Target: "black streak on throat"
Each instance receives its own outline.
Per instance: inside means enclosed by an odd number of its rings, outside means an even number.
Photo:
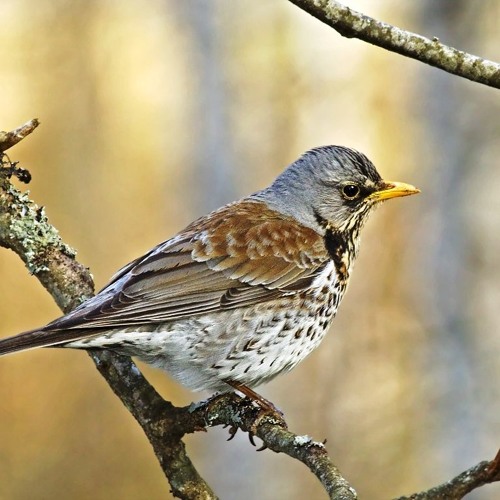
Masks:
[[[343,258],[345,253],[348,251],[348,246],[345,237],[340,232],[332,230],[328,225],[328,223],[315,209],[314,214],[317,221],[320,226],[325,229],[324,241],[325,247],[330,257],[333,261],[338,275],[343,278],[347,278],[347,269]]]
[[[345,238],[341,233],[330,230],[332,229],[327,229],[324,238],[324,243],[329,255],[333,261],[338,275],[345,278],[348,272],[345,265],[344,256],[347,251],[347,244]]]

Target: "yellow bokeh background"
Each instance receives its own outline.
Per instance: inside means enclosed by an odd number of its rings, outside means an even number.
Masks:
[[[498,90],[472,83],[356,40],[346,39],[285,0],[3,0],[0,4],[1,128],[7,131],[36,116],[43,123],[34,134],[10,151],[10,156],[34,175],[28,191],[92,273],[99,289],[118,268],[176,232],[199,215],[263,187],[306,149],[323,144],[343,144],[365,152],[385,178],[418,184],[422,195],[388,203],[369,220],[350,288],[330,333],[319,349],[294,371],[259,389],[283,410],[293,431],[325,440],[335,462],[363,499],[385,499],[432,487],[497,452],[500,432],[500,330],[497,319],[500,302],[500,105]],[[146,439],[83,352],[37,350],[0,359],[0,500],[170,498],[169,487]],[[201,473],[223,499],[319,499],[325,496],[317,480],[300,464],[269,451],[256,453],[242,433],[228,443],[226,430],[216,429],[187,438],[188,451]],[[348,5],[372,16],[494,60],[500,60],[500,2],[353,0]],[[0,337],[42,325],[60,314],[53,301],[12,252],[0,248]],[[165,397],[180,405],[208,396],[187,391],[161,373],[144,367],[145,374]],[[470,497],[483,500],[499,498],[499,486],[488,486]]]

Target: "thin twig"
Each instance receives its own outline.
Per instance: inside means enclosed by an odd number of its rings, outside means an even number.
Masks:
[[[220,425],[228,425],[242,430],[258,437],[263,441],[265,447],[277,453],[283,453],[302,462],[316,475],[331,498],[335,500],[355,500],[357,496],[355,490],[345,479],[331,460],[324,445],[314,441],[308,436],[301,436],[289,431],[283,417],[275,413],[265,412],[256,407],[246,399],[242,399],[234,394],[226,394],[221,396],[217,396],[207,401],[193,405],[188,410],[191,416],[191,425],[195,428],[204,425],[208,427]]]
[[[443,44],[436,38],[430,39],[415,33],[409,32],[384,22],[379,21],[356,11],[336,1],[330,0],[288,0],[331,27],[343,36],[350,38],[357,38],[401,55],[415,59],[455,75],[496,88],[500,88],[500,64],[465,52]]]
[[[3,152],[10,148],[18,143],[28,135],[33,132],[40,123],[38,119],[32,119],[19,127],[9,132],[0,131],[0,152]]]
[[[491,461],[484,461],[469,469],[447,482],[423,492],[397,498],[396,500],[459,500],[472,491],[484,485],[500,481],[500,449],[496,457]]]

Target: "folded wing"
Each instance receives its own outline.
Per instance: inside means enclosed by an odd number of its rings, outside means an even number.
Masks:
[[[248,200],[227,206],[193,223],[175,237],[159,245],[142,258],[133,262],[121,270],[103,290],[69,314],[50,323],[38,332],[44,336],[46,343],[39,339],[36,345],[52,345],[67,342],[119,327],[162,323],[213,312],[237,308],[244,308],[301,291],[309,287],[329,259],[321,235],[270,209],[258,202]]]

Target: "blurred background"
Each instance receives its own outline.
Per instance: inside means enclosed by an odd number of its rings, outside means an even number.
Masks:
[[[1,129],[9,130],[36,116],[42,127],[8,154],[33,174],[29,192],[92,273],[99,289],[119,267],[171,236],[197,216],[267,185],[285,166],[311,147],[327,144],[349,145],[366,153],[385,178],[412,183],[423,189],[420,196],[388,203],[369,222],[349,290],[329,336],[300,367],[259,390],[284,410],[291,429],[327,442],[334,461],[364,499],[379,500],[426,489],[495,454],[500,444],[500,168],[500,93],[358,41],[345,39],[285,0],[0,0]],[[83,353],[40,349],[0,360],[0,500],[170,498],[169,487],[145,437]],[[226,443],[227,431],[216,429],[187,438],[188,451],[202,474],[223,499],[320,499],[326,496],[316,479],[302,464],[268,451],[256,453],[243,433]],[[500,61],[500,1],[428,0],[417,2],[353,0],[347,4],[374,17],[493,60]],[[12,252],[0,248],[0,337],[44,324],[60,314],[53,301]],[[147,376],[165,397],[181,405],[207,396],[188,392],[159,372],[144,367]],[[485,487],[468,498],[486,500],[500,497],[500,485]]]

